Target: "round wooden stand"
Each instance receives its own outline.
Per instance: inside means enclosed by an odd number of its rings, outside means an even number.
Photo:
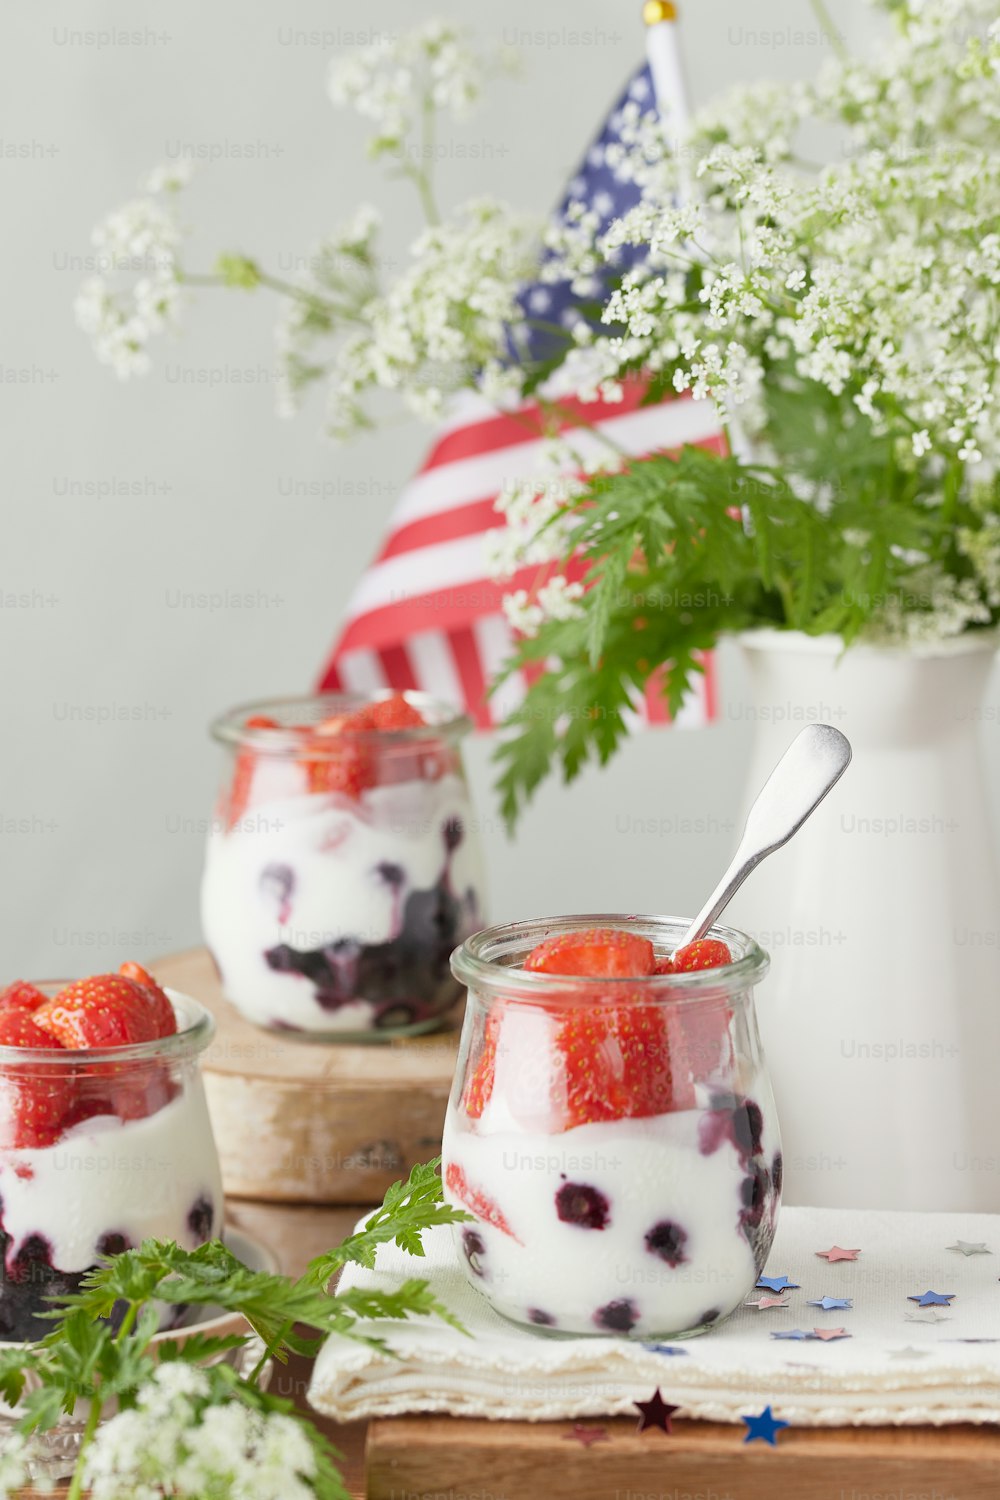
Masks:
[[[363,1204],[380,1200],[389,1184],[408,1173],[413,1164],[437,1155],[457,1054],[462,1009],[458,1008],[447,1029],[422,1037],[367,1044],[328,1044],[296,1040],[252,1026],[223,998],[209,953],[201,948],[163,958],[152,967],[159,982],[196,998],[214,1013],[218,1033],[203,1059],[204,1080],[227,1196],[282,1202]]]

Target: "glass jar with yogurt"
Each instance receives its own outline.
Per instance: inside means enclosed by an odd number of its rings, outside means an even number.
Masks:
[[[710,936],[728,944],[731,962],[702,972],[649,973],[636,977],[565,977],[524,968],[537,945],[591,929],[618,929],[653,945],[658,966],[675,950],[689,923],[673,918],[604,915],[567,917],[511,924],[476,933],[454,955],[454,971],[469,994],[457,1071],[444,1132],[442,1170],[446,1198],[474,1218],[453,1228],[460,1262],[468,1279],[503,1316],[541,1332],[670,1339],[701,1333],[732,1313],[756,1284],[774,1237],[781,1190],[782,1160],[777,1118],[757,1028],[753,991],[768,969],[768,957],[746,934],[715,927]]]
[[[208,841],[201,899],[203,929],[226,995],[247,1018],[261,1026],[322,1040],[377,1039],[435,1029],[461,997],[461,984],[450,974],[449,953],[482,923],[483,883],[477,836],[459,747],[471,721],[421,693],[362,695],[336,694],[255,704],[231,711],[213,723],[212,734],[229,752],[224,784]]]
[[[200,1073],[199,1057],[212,1038],[215,1024],[207,1010],[188,997],[167,989],[177,1032],[134,1044],[80,1049],[0,1045],[0,1341],[38,1340],[52,1329],[40,1315],[53,1309],[51,1299],[71,1295],[102,1257],[138,1247],[145,1238],[172,1240],[189,1251],[221,1233],[224,1191]],[[69,980],[29,987],[50,997],[60,993]],[[166,1322],[181,1317],[182,1308],[163,1306]]]

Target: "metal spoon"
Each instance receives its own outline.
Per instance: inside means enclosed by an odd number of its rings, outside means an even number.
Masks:
[[[700,938],[714,924],[748,875],[761,861],[792,838],[843,774],[852,759],[851,745],[844,734],[827,724],[812,724],[799,733],[775,767],[750,810],[741,841],[727,871],[709,899],[678,944],[680,948]]]

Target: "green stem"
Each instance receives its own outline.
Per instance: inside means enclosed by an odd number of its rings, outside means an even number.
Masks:
[[[274,1351],[284,1340],[293,1325],[290,1321],[282,1325],[276,1338],[270,1343],[266,1344],[259,1359],[247,1378],[248,1385],[255,1386],[260,1375]]]
[[[328,315],[357,323],[364,322],[354,312],[342,306],[325,300],[291,283],[258,269],[257,273],[260,284],[277,293],[318,308]],[[181,270],[179,276],[182,284],[203,287],[225,287],[230,284],[218,273],[194,273]]]
[[[116,1346],[122,1345],[131,1332],[137,1318],[139,1303],[130,1301],[115,1339]]]
[[[83,1493],[83,1473],[85,1457],[96,1433],[100,1420],[102,1409],[102,1403],[95,1397],[91,1402],[87,1420],[80,1444],[71,1482],[65,1500],[79,1500]]]
[[[822,29],[829,37],[831,44],[840,60],[846,62],[849,58],[849,53],[839,33],[835,28],[832,17],[824,0],[811,0],[812,8]]]

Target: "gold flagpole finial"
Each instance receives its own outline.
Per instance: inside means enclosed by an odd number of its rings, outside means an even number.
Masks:
[[[645,0],[642,11],[642,18],[645,25],[649,27],[668,21],[677,21],[677,7],[671,0]]]

